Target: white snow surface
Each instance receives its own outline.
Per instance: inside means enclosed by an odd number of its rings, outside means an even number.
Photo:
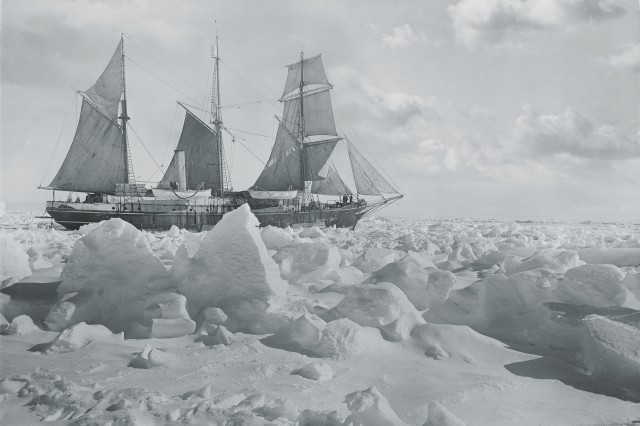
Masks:
[[[49,421],[67,424],[463,425],[628,424],[640,420],[640,304],[640,225],[621,223],[526,223],[487,221],[371,218],[360,221],[356,230],[309,228],[261,228],[245,205],[229,214],[209,232],[193,233],[175,227],[166,232],[140,231],[118,219],[67,231],[35,217],[38,213],[8,212],[2,217],[3,271],[10,270],[0,302],[0,409],[2,424],[32,424]]]
[[[7,286],[27,276],[31,275],[31,270],[29,266],[29,256],[18,242],[15,241],[11,234],[0,232],[0,288]]]

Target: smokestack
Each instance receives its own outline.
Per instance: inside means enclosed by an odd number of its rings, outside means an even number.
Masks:
[[[187,191],[186,174],[186,169],[185,150],[175,150],[174,153],[176,160],[178,168],[179,179],[178,184],[178,190],[183,191]]]

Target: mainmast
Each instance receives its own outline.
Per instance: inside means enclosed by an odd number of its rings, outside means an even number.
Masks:
[[[304,153],[304,137],[305,133],[304,122],[304,104],[303,100],[304,80],[304,55],[301,51],[300,58],[300,83],[299,87],[300,97],[299,96],[300,105],[299,112],[300,110],[299,130],[300,134],[301,166],[302,183],[303,191],[307,192],[306,191],[306,183],[305,179],[306,173],[306,159]]]
[[[135,184],[135,176],[131,162],[131,157],[128,145],[127,128],[127,123],[130,118],[127,113],[126,85],[125,72],[124,37],[122,33],[121,38],[122,71],[123,89],[123,98],[121,102],[121,114],[120,116],[122,128],[123,150],[125,169],[125,175],[126,183],[131,184]]]
[[[216,186],[212,188],[213,195],[222,196],[225,189],[225,177],[226,165],[224,159],[224,150],[221,131],[223,125],[221,111],[219,72],[219,51],[218,42],[219,38],[216,34],[215,46],[212,47],[212,58],[215,60],[212,86],[211,107],[211,112],[210,123],[214,125],[216,136],[216,147],[217,151],[216,156],[218,163],[216,169],[217,176],[214,177]]]

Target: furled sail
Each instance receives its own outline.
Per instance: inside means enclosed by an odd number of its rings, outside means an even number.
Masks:
[[[301,170],[301,162],[300,149],[297,142],[281,122],[276,135],[276,139],[268,161],[259,177],[254,185],[255,189],[263,191],[285,191],[293,189],[302,190],[303,188]]]
[[[394,194],[399,194],[398,190],[393,187],[369,162],[356,148],[347,138],[348,151],[355,182],[358,194],[369,195],[380,195],[381,193]]]
[[[73,141],[60,169],[49,186],[50,188],[68,191],[91,192],[113,194],[116,183],[126,182],[125,161],[123,153],[123,140],[121,127],[83,98],[79,121]]]
[[[317,142],[304,143],[303,148],[303,152],[305,163],[305,181],[311,181],[321,180],[324,178],[318,175],[318,174],[327,162],[337,143],[341,139],[334,139]]]
[[[116,120],[118,116],[118,108],[121,97],[124,90],[123,65],[122,43],[122,39],[105,69],[93,86],[84,93],[87,98],[110,119]]]
[[[313,181],[311,192],[315,194],[326,195],[352,195],[352,191],[348,187],[341,178],[333,164],[328,166],[328,169],[324,180]]]
[[[302,76],[305,85],[312,85],[316,84],[325,85],[329,85],[329,84],[323,65],[321,55],[317,55],[317,56],[302,60],[303,68],[301,68],[301,62],[297,62],[288,66],[288,73],[283,94],[282,97],[299,88],[301,79],[301,71],[304,71]]]
[[[219,187],[219,183],[215,181],[220,174],[218,169],[220,166],[220,162],[216,158],[218,140],[214,131],[189,111],[185,108],[186,113],[182,131],[176,150],[181,150],[185,152],[186,183],[188,190],[203,189],[209,189],[213,187]],[[164,175],[162,181],[178,181],[180,173],[175,156],[174,156]]]
[[[303,95],[304,127],[305,136],[326,135],[337,136],[330,95],[329,88],[324,90],[309,94]],[[284,101],[284,109],[283,122],[291,132],[295,134],[299,132],[300,112],[300,95]]]

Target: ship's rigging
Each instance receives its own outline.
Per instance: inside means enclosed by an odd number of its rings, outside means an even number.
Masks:
[[[334,117],[330,94],[333,87],[326,75],[321,55],[305,58],[301,52],[300,60],[287,66],[287,75],[283,92],[279,100],[282,106],[282,117],[276,117],[279,124],[269,159],[249,192],[256,199],[286,199],[297,197],[301,206],[311,200],[311,195],[344,196],[377,196],[386,199],[398,198],[399,192],[361,153],[350,140],[338,133]],[[125,73],[124,38],[123,34],[111,59],[96,82],[86,92],[78,92],[82,97],[82,106],[73,142],[59,170],[47,189],[137,197],[145,196],[145,186],[136,183],[128,137],[129,122]],[[233,132],[224,125],[222,117],[219,40],[218,36],[212,50],[213,69],[208,124],[185,103],[177,102],[186,115],[173,159],[165,171],[158,188],[176,189],[172,184],[180,183],[179,191],[197,191],[208,190],[212,197],[222,197],[232,192],[229,168],[226,161],[222,132],[227,132],[236,140]],[[339,143],[347,148],[355,192],[331,159]]]

